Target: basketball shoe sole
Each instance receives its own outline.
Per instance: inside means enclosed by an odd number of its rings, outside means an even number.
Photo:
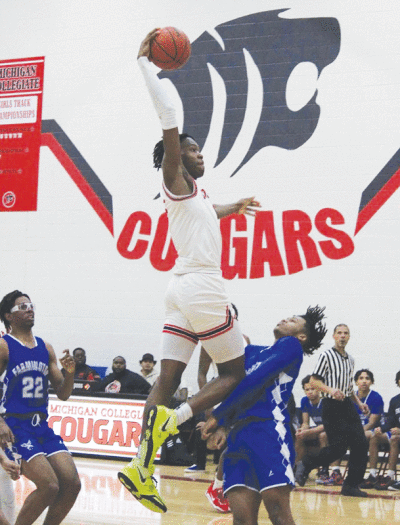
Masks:
[[[164,513],[167,511],[167,507],[164,501],[159,494],[149,470],[144,468],[139,462],[139,460],[135,458],[131,463],[123,468],[118,474],[118,479],[133,496],[145,507],[154,512],[160,513]]]

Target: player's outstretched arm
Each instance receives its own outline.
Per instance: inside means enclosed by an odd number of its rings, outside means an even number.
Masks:
[[[261,208],[260,202],[256,201],[254,195],[253,197],[245,198],[241,199],[235,203],[223,205],[219,205],[215,204],[214,207],[215,210],[219,219],[234,214],[244,214],[252,216],[255,216],[256,212]]]
[[[64,377],[57,365],[57,361],[53,347],[48,343],[46,343],[46,347],[49,353],[49,380],[58,398],[65,401],[70,397],[74,384],[75,362],[73,358],[69,353],[69,350],[63,350],[64,355],[60,360],[61,365],[65,370],[65,375]]]
[[[177,195],[183,195],[190,194],[191,190],[183,176],[183,170],[181,160],[181,153],[176,109],[172,100],[162,84],[149,60],[151,42],[156,37],[159,32],[158,27],[149,33],[141,43],[138,54],[138,65],[143,75],[148,90],[161,124],[163,131],[164,154],[162,166],[164,182],[168,190]]]

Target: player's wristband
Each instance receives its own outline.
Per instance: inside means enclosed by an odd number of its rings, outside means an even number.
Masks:
[[[138,65],[144,77],[146,84],[162,126],[164,130],[172,129],[178,127],[175,107],[168,94],[163,88],[160,80],[154,70],[147,57],[143,56],[138,58]]]

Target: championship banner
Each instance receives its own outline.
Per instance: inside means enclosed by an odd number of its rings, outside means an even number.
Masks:
[[[41,141],[41,129],[44,65],[44,56],[35,58],[4,60],[0,62],[0,211],[37,211],[37,202],[39,157]]]
[[[141,424],[145,402],[140,400],[132,400],[83,397],[76,396],[66,401],[60,401],[55,395],[49,394],[49,426],[62,438],[69,450],[73,453],[82,453],[90,455],[99,455],[119,457],[128,457],[135,456],[138,450],[142,428]],[[155,458],[160,459],[160,450]]]

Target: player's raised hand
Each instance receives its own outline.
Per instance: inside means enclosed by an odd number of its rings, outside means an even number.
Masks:
[[[137,58],[139,58],[145,56],[149,58],[150,52],[150,48],[151,42],[159,32],[161,28],[155,28],[149,33],[148,34],[142,42],[140,46]]]
[[[213,432],[217,429],[218,423],[218,421],[212,416],[207,420],[202,427],[201,432],[201,436],[203,440],[207,440]]]
[[[336,400],[343,401],[345,398],[345,396],[343,392],[339,389],[332,389],[331,393],[332,397]]]
[[[361,403],[360,408],[362,411],[362,413],[368,417],[370,416],[371,412],[369,406],[365,403]]]
[[[2,466],[3,468],[13,481],[14,480],[18,480],[20,476],[20,465],[15,461],[13,461],[9,459],[4,455],[3,459],[1,460]]]
[[[64,355],[64,356],[60,358],[60,363],[63,368],[68,372],[70,373],[74,373],[75,371],[75,362],[74,358],[70,354],[68,349],[63,351]]]
[[[240,199],[237,203],[237,204],[239,208],[237,213],[240,214],[244,214],[252,216],[255,216],[256,213],[261,206],[259,202],[260,201],[256,201],[254,195],[253,197]]]
[[[226,430],[222,427],[218,427],[215,432],[211,434],[211,435],[207,440],[207,448],[211,450],[221,450],[224,446],[226,442],[227,438]]]

